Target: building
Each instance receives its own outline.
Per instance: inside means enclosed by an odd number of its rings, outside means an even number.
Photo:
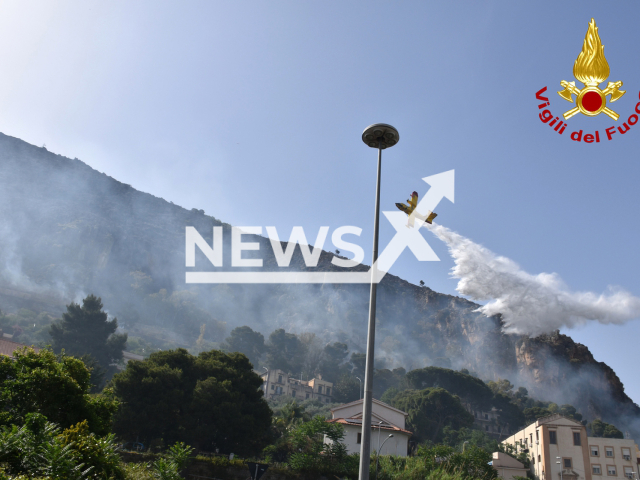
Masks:
[[[514,453],[526,452],[531,461],[531,472],[537,480],[596,480],[603,479],[612,480],[616,479],[625,480],[634,478],[634,474],[638,475],[638,467],[635,442],[631,439],[619,439],[588,437],[586,427],[578,422],[558,414],[541,418],[524,429],[503,441],[503,445],[511,445],[514,449]]]
[[[262,388],[266,398],[276,398],[282,396],[290,397],[301,400],[312,399],[318,400],[324,403],[330,403],[332,398],[333,390],[333,383],[318,378],[314,378],[308,381],[304,381],[291,376],[278,368],[261,373],[257,372],[263,379],[263,384]]]
[[[27,347],[27,345],[21,344],[13,341],[6,338],[0,338],[0,355],[7,356],[14,359],[14,352],[22,348]],[[34,347],[28,347],[33,349],[36,353],[40,351],[40,348]]]
[[[481,411],[474,409],[472,405],[469,404],[465,404],[466,410],[474,416],[474,424],[490,436],[500,441],[508,437],[510,433],[509,424],[502,424],[499,420],[500,411],[494,407],[489,411]]]
[[[405,421],[408,414],[373,398],[372,405],[372,414],[371,427],[372,431],[371,444],[371,452],[378,451],[378,446],[381,445],[380,454],[385,455],[407,456],[409,439],[412,433],[405,429]],[[342,405],[331,410],[332,418],[327,422],[343,424],[345,431],[345,437],[343,441],[347,448],[348,453],[359,453],[361,446],[363,399]],[[325,437],[325,442],[331,441]]]
[[[527,471],[523,464],[509,455],[501,452],[494,452],[491,464],[498,474],[498,477],[505,480],[513,480],[513,478],[517,476],[522,477],[526,477]]]

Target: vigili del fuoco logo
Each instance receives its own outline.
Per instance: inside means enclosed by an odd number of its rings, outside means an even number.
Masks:
[[[620,115],[607,106],[607,96],[610,96],[609,103],[617,102],[626,92],[619,89],[623,86],[623,81],[608,82],[606,88],[600,89],[599,85],[605,81],[610,75],[610,68],[604,53],[604,47],[599,36],[595,20],[591,18],[582,49],[575,62],[573,68],[574,77],[585,85],[583,89],[578,88],[575,81],[570,82],[563,80],[559,84],[565,89],[557,92],[562,99],[577,105],[562,114],[563,120],[551,113],[549,98],[542,95],[548,90],[546,86],[536,93],[536,99],[543,102],[537,106],[541,111],[539,115],[540,120],[549,126],[560,135],[564,134],[565,130],[568,125],[564,120],[568,120],[579,113],[593,118],[603,113],[614,121],[618,121]],[[640,111],[640,101],[635,105],[635,111],[619,126],[614,125],[606,129],[602,139],[612,140],[616,133],[625,134],[638,122]],[[600,133],[597,129],[592,133],[583,134],[583,130],[578,130],[570,133],[570,137],[573,141],[591,143],[600,143],[601,139]]]

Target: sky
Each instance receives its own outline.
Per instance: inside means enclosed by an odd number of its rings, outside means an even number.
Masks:
[[[383,152],[381,209],[391,211],[415,189],[422,197],[429,187],[420,178],[455,169],[456,187],[455,204],[443,199],[437,209],[439,223],[514,261],[527,273],[557,273],[571,290],[601,293],[618,286],[640,297],[639,214],[640,203],[639,124],[607,141],[604,129],[621,124],[632,114],[640,93],[640,66],[636,60],[639,3],[628,2],[618,8],[604,8],[601,2],[586,1],[557,8],[557,2],[460,1],[456,2],[218,1],[15,1],[0,1],[0,131],[68,157],[75,157],[123,182],[189,209],[197,208],[235,226],[276,226],[285,237],[293,226],[302,225],[311,238],[321,226],[354,225],[364,229],[358,242],[371,258],[377,152],[361,143],[361,133],[369,124],[381,122],[393,125],[400,133],[399,145]],[[575,81],[572,71],[591,18],[595,17],[611,72],[607,81],[624,81],[625,96],[608,106],[621,115],[617,123],[602,114],[592,118],[580,114],[570,119],[562,136],[540,121],[536,92],[545,87],[555,117],[574,107],[557,95],[561,80]],[[563,331],[590,348],[596,358],[614,368],[634,401],[640,401],[635,352],[640,336],[640,320],[618,326],[594,324]],[[442,261],[420,263],[407,250],[390,272],[416,284],[422,280],[435,291],[456,295],[456,280],[449,277],[453,263],[444,244],[428,232],[422,232]],[[600,132],[600,143],[572,142],[571,132]],[[382,249],[395,233],[383,217],[379,236]]]

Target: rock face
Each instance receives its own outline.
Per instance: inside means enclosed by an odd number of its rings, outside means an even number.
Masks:
[[[326,341],[343,341],[354,352],[364,352],[368,306],[368,285],[185,285],[185,226],[194,226],[210,244],[214,225],[224,227],[224,264],[230,265],[230,226],[198,209],[187,210],[159,198],[138,191],[96,171],[77,159],[71,160],[0,133],[0,213],[4,221],[0,229],[0,305],[3,310],[24,306],[20,302],[31,302],[35,310],[39,302],[54,310],[91,292],[101,296],[106,307],[131,334],[161,342],[163,346],[192,346],[197,339],[219,343],[235,326],[248,325],[267,334],[279,327],[296,333],[311,332]],[[503,334],[500,317],[489,318],[475,311],[479,305],[458,297],[437,293],[426,287],[420,287],[388,274],[378,289],[377,337],[377,367],[412,369],[432,365],[475,371],[484,379],[509,378],[515,385],[527,387],[535,398],[573,404],[585,414],[635,430],[640,411],[626,395],[620,380],[608,366],[595,360],[587,348],[558,333],[533,339]],[[265,268],[278,269],[268,239],[257,237],[245,240],[259,242]],[[332,252],[321,253],[318,269],[335,270]],[[298,247],[291,262],[291,270],[306,269]],[[204,256],[195,260],[199,266],[206,262]]]

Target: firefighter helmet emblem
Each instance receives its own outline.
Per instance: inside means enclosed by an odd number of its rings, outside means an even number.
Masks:
[[[603,91],[597,86],[609,77],[610,69],[604,54],[604,47],[601,42],[595,22],[592,17],[584,42],[582,50],[574,64],[573,71],[574,77],[586,86],[581,89],[577,88],[574,82],[561,81],[561,85],[565,89],[557,93],[568,102],[574,103],[572,95],[577,95],[575,102],[577,106],[563,114],[565,120],[579,113],[589,116],[595,116],[603,112],[614,120],[620,118],[618,114],[607,107],[607,95],[611,95],[610,102],[615,102],[627,92],[619,90],[623,83],[622,81],[610,82]]]

